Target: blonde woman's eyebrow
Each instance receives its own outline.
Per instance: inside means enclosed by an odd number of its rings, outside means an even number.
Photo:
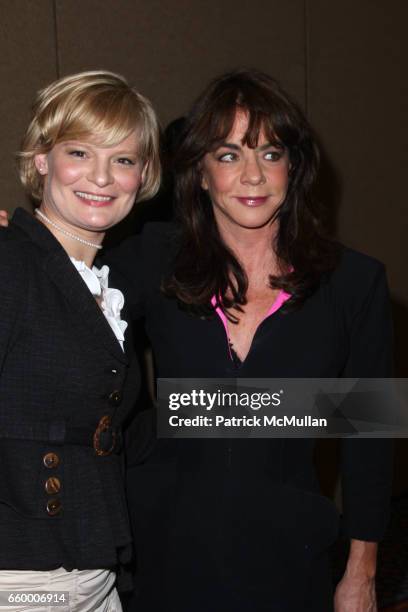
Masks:
[[[87,147],[91,149],[101,149],[106,150],[113,149],[115,146],[108,146],[104,147],[91,142],[70,140],[72,141],[65,141],[61,142],[62,145],[68,147]],[[125,156],[138,156],[138,152],[137,149],[119,149],[114,151],[114,155]]]
[[[60,144],[64,146],[70,147],[75,146],[81,146],[85,147],[87,146],[91,146],[90,143],[87,143],[83,141],[75,140],[71,140],[67,141],[62,141]]]

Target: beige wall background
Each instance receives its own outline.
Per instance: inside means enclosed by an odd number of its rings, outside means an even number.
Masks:
[[[154,103],[163,125],[184,113],[193,99],[211,77],[228,69],[241,66],[256,67],[275,75],[302,105],[316,130],[324,152],[321,193],[335,211],[337,234],[343,242],[382,260],[387,266],[393,301],[396,333],[396,355],[399,375],[408,377],[408,296],[407,267],[408,205],[406,178],[408,163],[408,38],[406,34],[408,3],[404,0],[345,0],[339,1],[311,0],[104,0],[14,0],[13,4],[0,1],[0,79],[3,94],[0,98],[1,125],[0,176],[3,196],[1,206],[12,212],[17,205],[30,206],[19,185],[14,166],[14,156],[29,116],[29,107],[36,91],[55,78],[81,70],[103,68],[122,73]],[[396,488],[406,486],[402,470],[398,470]],[[401,457],[408,454],[405,444],[399,444]]]

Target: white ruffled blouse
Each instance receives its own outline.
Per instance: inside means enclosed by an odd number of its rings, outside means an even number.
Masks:
[[[128,324],[119,317],[124,304],[124,297],[121,290],[108,287],[109,267],[104,264],[100,270],[94,265],[91,270],[84,262],[70,257],[73,264],[86,284],[91,293],[96,297],[102,296],[101,307],[104,315],[124,351],[124,334]]]

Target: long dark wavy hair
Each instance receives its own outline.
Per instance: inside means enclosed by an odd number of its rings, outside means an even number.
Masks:
[[[163,283],[163,290],[169,296],[177,298],[184,308],[201,316],[213,313],[210,303],[212,296],[216,296],[217,302],[232,322],[238,320],[226,311],[232,307],[239,309],[246,303],[248,279],[236,257],[224,242],[218,230],[208,192],[202,189],[200,163],[206,153],[214,150],[231,132],[237,111],[242,111],[248,116],[248,129],[242,142],[251,148],[255,148],[262,128],[267,139],[284,147],[288,152],[290,163],[289,180],[286,196],[276,212],[274,221],[279,225],[272,246],[285,273],[269,277],[270,287],[282,289],[292,296],[283,306],[284,311],[298,307],[315,289],[323,275],[335,267],[338,253],[337,245],[327,237],[323,227],[321,210],[311,195],[319,164],[319,152],[310,127],[302,112],[273,78],[256,70],[241,70],[226,74],[213,80],[198,99],[186,119],[174,159],[176,216],[180,230],[179,246],[172,273]]]

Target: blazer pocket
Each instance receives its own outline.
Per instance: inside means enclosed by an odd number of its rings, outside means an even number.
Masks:
[[[61,518],[63,511],[62,499],[64,495],[62,448],[35,442],[19,440],[0,439],[0,503],[9,506],[19,515],[26,518],[53,519]]]

